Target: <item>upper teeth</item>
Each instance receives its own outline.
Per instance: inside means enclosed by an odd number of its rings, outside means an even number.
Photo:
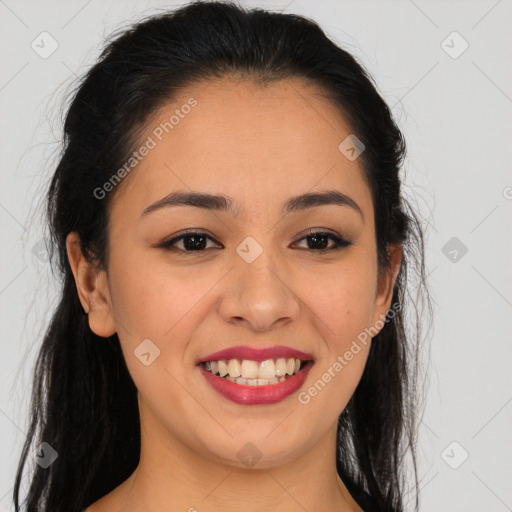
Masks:
[[[259,362],[245,359],[241,360],[236,359],[213,361],[209,361],[205,363],[205,368],[214,374],[218,374],[222,377],[228,375],[233,378],[241,377],[247,379],[253,379],[257,378],[264,379],[271,379],[277,377],[283,377],[286,375],[292,375],[298,373],[300,368],[301,360],[293,358],[279,358],[277,359],[270,359]]]

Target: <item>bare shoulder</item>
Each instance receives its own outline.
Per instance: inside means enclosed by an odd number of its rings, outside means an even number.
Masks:
[[[99,505],[99,504],[101,500],[98,500],[85,509],[83,512],[109,512],[109,509],[103,507]]]
[[[110,493],[93,503],[82,512],[116,512],[119,510],[115,508],[115,502],[113,502],[113,493]]]
[[[83,512],[114,512],[114,507],[113,509],[112,505],[109,500],[106,499],[108,495],[98,500],[85,509]]]

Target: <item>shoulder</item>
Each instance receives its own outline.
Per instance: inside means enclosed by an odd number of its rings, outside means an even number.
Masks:
[[[102,500],[100,499],[87,507],[87,508],[82,511],[83,512],[107,512],[111,509],[107,507],[105,507],[105,509],[103,504],[100,505],[100,504]]]

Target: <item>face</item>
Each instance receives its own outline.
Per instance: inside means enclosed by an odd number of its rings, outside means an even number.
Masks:
[[[298,80],[287,80],[263,87],[244,82],[225,79],[189,87],[156,114],[141,139],[143,145],[149,135],[155,143],[114,193],[109,220],[109,258],[107,272],[98,271],[87,284],[80,277],[81,264],[73,265],[82,304],[89,313],[90,328],[102,337],[118,333],[127,366],[139,392],[141,421],[164,439],[173,440],[204,457],[243,467],[239,451],[250,442],[261,456],[259,467],[272,466],[292,459],[311,448],[330,432],[361,378],[370,346],[370,339],[354,348],[354,343],[383,317],[389,308],[400,255],[395,249],[390,272],[378,273],[373,206],[360,158],[351,161],[337,148],[352,130],[319,90]],[[267,348],[280,345],[310,354],[314,361],[299,389],[271,403],[238,403],[213,389],[197,361],[215,352],[238,346]],[[226,209],[156,203],[175,192],[219,195],[231,201]],[[325,204],[296,201],[291,209],[283,210],[292,197],[325,192],[337,192],[339,200]],[[174,114],[172,129],[154,131]],[[69,243],[70,261],[77,261]]]

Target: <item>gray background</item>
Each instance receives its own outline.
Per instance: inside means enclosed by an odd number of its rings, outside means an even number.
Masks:
[[[511,1],[325,1],[245,2],[245,4],[310,16],[369,69],[393,111],[408,142],[408,155],[405,165],[405,191],[429,224],[427,263],[435,303],[434,328],[430,342],[430,374],[425,413],[420,430],[421,511],[500,512],[512,509],[512,379],[511,364],[512,272],[511,243],[512,177],[510,171],[512,92]],[[73,86],[73,80],[95,62],[104,36],[147,13],[184,2],[86,1],[55,2],[0,0],[1,75],[0,84],[2,179],[0,194],[1,273],[0,278],[1,343],[0,374],[0,511],[10,511],[13,478],[26,427],[32,367],[57,290],[41,242],[44,227],[40,221],[40,201],[58,156],[64,96]],[[40,55],[51,50],[54,43],[59,45],[51,55]]]

